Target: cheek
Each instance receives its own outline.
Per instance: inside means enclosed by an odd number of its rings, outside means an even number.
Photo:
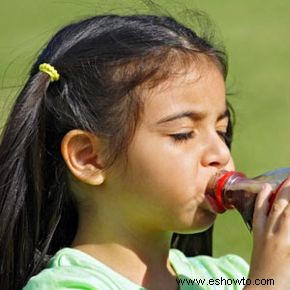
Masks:
[[[130,151],[129,161],[128,165],[130,178],[132,184],[137,184],[139,189],[143,188],[152,193],[163,195],[160,197],[165,199],[167,195],[172,197],[175,193],[174,199],[184,199],[188,195],[194,193],[193,190],[196,183],[197,162],[196,160],[198,156],[194,155],[195,150],[181,150],[182,145],[176,145],[167,140],[169,142],[159,142],[156,140],[155,142],[142,144],[142,146],[137,146]]]
[[[212,217],[208,213],[198,208],[203,201],[203,192],[199,187],[201,182],[199,177],[200,173],[196,153],[194,150],[185,150],[174,144],[161,144],[157,141],[149,144],[144,144],[130,148],[127,171],[122,183],[125,187],[127,205],[130,210],[134,209],[135,220],[141,220],[146,223],[156,226],[157,221],[163,229],[172,230],[178,229],[188,231],[186,230],[198,229],[206,227],[212,222]]]
[[[225,167],[224,170],[231,171],[235,171],[235,165],[232,157],[231,157],[228,163]]]

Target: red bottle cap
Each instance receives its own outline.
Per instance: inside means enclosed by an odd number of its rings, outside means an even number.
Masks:
[[[228,207],[224,204],[223,197],[223,190],[225,185],[231,176],[235,175],[244,176],[242,177],[246,176],[242,173],[235,171],[227,171],[229,172],[225,172],[219,179],[217,183],[216,192],[216,206],[219,212],[221,213],[232,207]]]

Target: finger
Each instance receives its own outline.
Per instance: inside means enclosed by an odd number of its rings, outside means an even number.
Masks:
[[[283,198],[276,198],[275,202],[274,202],[270,211],[267,224],[267,228],[271,233],[275,233],[277,229],[281,215],[289,203],[287,199]]]
[[[286,181],[283,181],[282,185],[279,189],[275,200],[278,200],[280,198],[286,198],[288,201],[290,198],[290,175],[289,177],[284,180]]]
[[[256,231],[265,229],[267,221],[267,215],[269,206],[269,202],[268,201],[272,193],[272,188],[269,184],[265,184],[262,188],[262,190],[258,194],[255,202],[255,206],[253,218],[253,231]]]
[[[288,224],[289,222],[290,206],[289,208],[290,194],[290,177],[288,177],[283,183],[283,184],[279,190],[269,214],[269,224],[268,222],[269,230],[274,233],[284,226],[284,224]],[[287,230],[287,226],[285,226],[286,228]]]
[[[285,243],[289,245],[290,241],[290,203],[289,201],[287,206],[286,206],[281,214],[280,218],[278,221],[276,228],[273,229],[274,234],[275,233],[279,231],[279,233],[283,236],[281,236],[283,239]]]

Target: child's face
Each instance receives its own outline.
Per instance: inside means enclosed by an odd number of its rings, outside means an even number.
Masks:
[[[210,177],[219,169],[233,170],[233,165],[230,153],[220,134],[226,132],[228,121],[226,114],[225,86],[223,78],[219,70],[212,64],[206,64],[197,70],[193,68],[186,75],[170,79],[166,84],[154,89],[149,95],[145,97],[144,113],[128,151],[128,164],[127,169],[123,175],[113,174],[107,179],[109,186],[114,192],[118,192],[118,209],[124,211],[124,216],[141,226],[153,229],[180,232],[193,232],[207,228],[213,223],[215,216],[210,210],[205,200],[205,190]]]

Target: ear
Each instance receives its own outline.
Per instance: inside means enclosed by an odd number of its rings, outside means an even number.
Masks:
[[[73,175],[79,180],[90,185],[99,185],[103,183],[105,179],[104,170],[103,171],[104,165],[102,159],[101,141],[97,136],[89,132],[77,129],[75,129],[68,132],[63,138],[61,144],[61,152],[65,162],[67,166]]]

